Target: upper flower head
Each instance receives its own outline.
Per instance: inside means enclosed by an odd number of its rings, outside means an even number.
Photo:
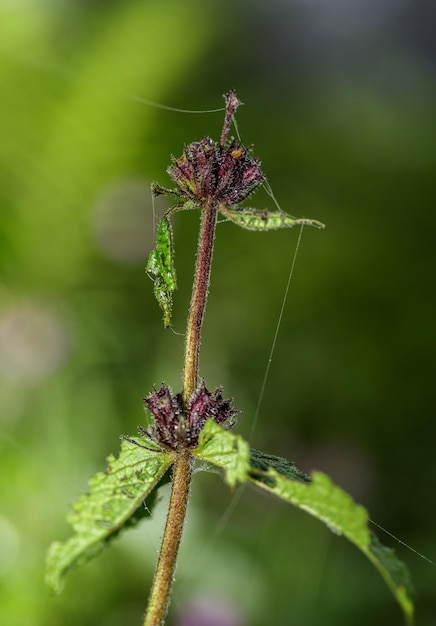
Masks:
[[[194,142],[186,146],[181,157],[177,159],[173,157],[173,164],[168,168],[168,172],[176,184],[179,192],[186,199],[200,204],[208,200],[212,200],[225,205],[231,205],[239,203],[246,199],[264,180],[258,159],[251,157],[248,150],[240,143],[233,140],[226,146],[228,133],[232,117],[240,103],[235,94],[233,90],[224,96],[226,101],[226,115],[219,145],[207,136],[203,140]]]

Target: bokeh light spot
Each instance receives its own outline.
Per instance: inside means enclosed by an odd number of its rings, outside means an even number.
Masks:
[[[143,181],[131,179],[122,181],[104,189],[95,206],[93,216],[93,232],[97,246],[104,256],[123,265],[134,265],[145,262],[153,244],[153,232],[152,203],[150,187]]]
[[[28,302],[6,308],[0,316],[0,375],[11,381],[21,383],[38,383],[59,369],[65,360],[68,353],[67,336],[59,315],[48,307],[36,303]]]

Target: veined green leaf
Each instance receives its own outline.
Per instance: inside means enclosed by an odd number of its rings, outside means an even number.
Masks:
[[[220,205],[220,211],[230,220],[241,227],[248,230],[257,231],[275,230],[283,228],[290,228],[296,225],[305,225],[314,226],[318,228],[323,228],[326,226],[317,220],[302,218],[295,218],[283,211],[275,211],[271,212],[267,210],[260,210],[249,208],[231,208]]]
[[[368,528],[368,513],[362,506],[356,504],[350,496],[337,486],[324,474],[317,472],[312,474],[312,483],[306,484],[287,478],[274,469],[270,467],[266,475],[272,482],[265,481],[265,473],[256,470],[249,479],[260,487],[305,511],[324,522],[332,531],[339,535],[343,535],[353,543],[366,555],[379,571],[388,585],[402,609],[408,624],[413,623],[413,604],[411,598],[412,589],[409,575],[405,566],[398,560],[393,551],[381,545],[378,539]]]
[[[413,591],[413,587],[409,572],[403,562],[398,559],[392,549],[388,548],[381,544],[377,536],[372,531],[370,534],[370,544],[367,552],[365,553],[383,577],[402,608],[409,624],[413,623],[414,606],[411,598]]]
[[[176,290],[177,286],[176,276],[173,257],[174,257],[171,226],[168,218],[164,216],[159,223],[155,248],[151,251],[146,267],[146,271],[154,282],[154,293],[157,300],[164,313],[163,319],[165,328],[171,326],[172,301],[172,294]]]
[[[74,504],[67,519],[76,533],[65,542],[55,542],[50,547],[47,558],[46,582],[56,594],[62,590],[64,579],[69,570],[85,563],[98,554],[113,537],[126,526],[130,525],[143,514],[143,502],[162,478],[173,462],[175,453],[163,451],[152,441],[142,436],[136,438],[140,446],[126,440],[122,442],[120,455],[117,459],[112,456],[108,457],[108,467],[106,471],[96,474],[90,481],[90,493],[82,494]]]
[[[355,503],[351,497],[336,485],[324,474],[317,472],[308,477],[283,458],[265,454],[253,449],[248,457],[250,466],[247,470],[247,452],[248,445],[241,437],[223,429],[209,420],[200,434],[200,443],[194,454],[204,460],[223,469],[228,483],[233,485],[247,481],[291,504],[309,513],[323,522],[336,534],[344,536],[358,547],[370,560],[380,572],[401,607],[408,624],[413,623],[413,604],[411,598],[412,589],[408,572],[405,566],[398,560],[393,551],[381,545],[377,538],[368,528],[368,514],[363,507]],[[229,470],[235,479],[230,483],[228,475]]]
[[[238,482],[243,483],[248,480],[250,469],[250,451],[248,443],[243,438],[224,429],[210,418],[206,423],[199,436],[199,445],[193,452],[196,457],[210,463],[223,469],[226,481],[230,487],[236,486]]]
[[[269,468],[275,469],[278,473],[287,477],[288,478],[302,481],[306,483],[311,483],[311,478],[302,472],[292,463],[281,457],[264,453],[255,449],[251,449],[250,465],[251,467],[250,474],[253,470],[257,471],[256,475],[259,480],[263,480],[268,484],[274,484],[274,482],[268,475]]]

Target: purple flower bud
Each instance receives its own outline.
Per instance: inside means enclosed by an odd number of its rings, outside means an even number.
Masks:
[[[173,396],[167,386],[162,385],[159,391],[154,390],[144,401],[154,418],[154,424],[147,429],[140,430],[157,442],[169,447],[173,448],[176,441],[176,435],[183,409],[181,395]]]
[[[212,418],[216,423],[229,429],[233,427],[235,423],[234,416],[239,412],[231,407],[231,400],[225,400],[222,396],[222,388],[220,387],[210,393],[205,386],[204,381],[202,381],[201,385],[196,391],[190,399],[188,403],[188,421],[193,441],[198,443],[198,437],[207,419]]]
[[[209,137],[205,137],[202,141],[197,141],[186,146],[180,158],[173,158],[173,163],[168,169],[169,174],[178,187],[178,192],[184,200],[196,203],[200,208],[204,202],[211,201],[226,205],[234,205],[246,199],[265,179],[257,159],[250,156],[249,151],[242,144],[231,141],[229,145],[225,147],[232,116],[240,102],[233,91],[225,95],[226,103],[226,115],[221,140],[219,145]]]
[[[221,386],[212,392],[208,391],[203,381],[201,385],[194,393],[188,402],[186,412],[183,408],[182,394],[173,395],[167,386],[162,385],[159,391],[155,389],[144,401],[154,418],[154,422],[148,429],[140,428],[143,433],[161,445],[174,449],[181,447],[196,447],[198,443],[198,437],[207,419],[211,418],[226,428],[230,428],[235,424],[234,416],[239,412],[231,407],[231,400],[223,399]]]

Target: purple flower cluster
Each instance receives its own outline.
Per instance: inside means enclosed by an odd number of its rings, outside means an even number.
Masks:
[[[233,141],[227,149],[220,148],[211,138],[207,137],[199,142],[194,142],[185,147],[183,154],[179,159],[173,158],[174,165],[170,166],[168,172],[177,185],[179,191],[184,198],[200,204],[210,200],[227,205],[238,204],[244,200],[263,182],[264,178],[257,159],[250,157],[242,146]]]
[[[159,390],[154,390],[144,401],[154,418],[154,423],[146,429],[140,427],[141,432],[155,441],[159,444],[173,449],[194,447],[198,446],[198,437],[207,419],[212,418],[218,424],[230,429],[235,423],[234,416],[239,412],[231,407],[231,400],[225,400],[222,396],[222,387],[218,388],[212,392],[208,391],[203,382],[189,400],[185,411],[183,404],[182,394],[172,395],[168,387],[163,384]]]
[[[250,151],[234,140],[226,147],[228,133],[232,116],[237,107],[240,103],[233,91],[225,95],[226,103],[226,115],[220,144],[207,137],[200,141],[196,141],[186,146],[181,157],[177,159],[173,157],[173,164],[168,169],[169,174],[176,184],[178,188],[177,192],[187,201],[194,202],[200,206],[209,200],[228,206],[238,204],[247,198],[265,179],[264,175],[261,170],[259,160],[250,156]]]

